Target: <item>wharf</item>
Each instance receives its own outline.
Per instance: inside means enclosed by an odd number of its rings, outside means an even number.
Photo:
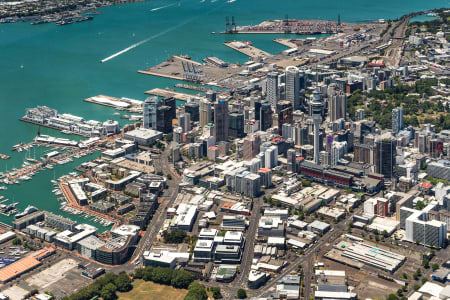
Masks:
[[[181,74],[179,73],[177,73],[177,75],[172,74],[167,74],[150,71],[150,69],[146,70],[138,70],[138,73],[155,76],[160,77],[161,77],[178,80],[184,80]]]
[[[251,45],[250,43],[246,43],[234,41],[230,41],[232,42],[224,42],[224,45],[233,49],[239,52],[252,58],[261,57],[268,57],[272,56],[272,55]]]
[[[273,41],[280,44],[285,46],[289,48],[298,48],[298,45],[293,41],[298,41],[301,39],[287,39],[275,38],[277,39],[273,39]]]
[[[201,98],[200,97],[193,95],[174,91],[165,89],[156,88],[145,92],[145,94],[146,94],[163,97],[172,97],[176,99],[177,100],[185,101],[186,102],[190,100],[192,98],[197,99]]]
[[[85,102],[87,102],[96,104],[111,107],[120,110],[126,110],[131,112],[135,112],[139,111],[142,107],[142,101],[125,98],[119,98],[100,94],[102,95],[91,97],[84,99]]]
[[[57,130],[61,132],[63,131],[59,128],[58,127],[46,124],[39,123],[22,117],[22,118],[18,119],[21,121],[37,125],[53,129]],[[70,134],[78,135],[84,137],[90,137],[90,136],[75,132],[71,131]]]

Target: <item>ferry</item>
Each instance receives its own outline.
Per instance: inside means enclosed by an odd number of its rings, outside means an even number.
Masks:
[[[37,211],[38,209],[36,207],[29,205],[28,205],[23,212],[19,213],[15,215],[15,218],[18,219],[25,216],[29,214]]]

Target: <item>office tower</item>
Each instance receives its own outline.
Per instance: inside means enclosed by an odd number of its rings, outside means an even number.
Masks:
[[[320,125],[322,121],[322,112],[324,104],[320,94],[319,90],[316,88],[313,93],[310,104],[314,125],[314,158],[313,160],[316,165],[320,164],[320,148],[319,137]]]
[[[278,164],[278,150],[277,146],[272,145],[272,146],[268,148],[265,152],[265,167],[267,168],[271,168],[271,169],[277,166]]]
[[[214,113],[215,133],[214,135],[216,139],[216,142],[223,141],[227,141],[229,136],[228,131],[229,128],[228,123],[228,103],[224,101],[220,101],[214,104]]]
[[[208,101],[212,103],[216,102],[217,95],[216,92],[210,90],[206,92],[206,98]]]
[[[376,138],[375,143],[375,157],[376,173],[383,174],[385,178],[390,179],[394,177],[394,170],[396,159],[396,141],[392,135],[387,133]]]
[[[282,137],[286,139],[292,139],[293,136],[292,135],[293,128],[291,124],[287,123],[284,123],[282,126]]]
[[[200,107],[199,105],[200,113],[200,117],[199,115],[200,122],[200,126],[204,126],[207,124],[212,122],[211,114],[212,114],[211,102],[205,99],[204,99],[200,101]]]
[[[178,124],[183,130],[183,132],[189,132],[191,129],[190,118],[190,114],[188,113],[184,113],[178,117]]]
[[[173,110],[171,106],[165,105],[159,105],[157,109],[157,119],[156,117],[157,123],[157,130],[162,132],[165,134],[171,133],[173,129],[172,126],[172,121],[174,117],[173,114]]]
[[[364,109],[360,108],[361,109],[356,110],[356,121],[359,121],[364,120]]]
[[[299,94],[300,90],[299,83],[299,71],[298,67],[290,66],[286,68],[286,83],[285,87],[286,91],[286,100],[290,102],[291,102],[292,105],[294,110],[296,110],[300,108],[300,99]]]
[[[249,160],[253,158],[260,152],[261,140],[260,136],[256,134],[250,134],[244,139],[243,144],[243,159],[245,160]]]
[[[261,118],[261,108],[262,104],[260,100],[256,101],[252,101],[252,103],[254,111],[254,120],[258,120],[258,122]]]
[[[392,131],[395,135],[396,134],[401,130],[403,129],[403,109],[400,107],[392,110]]]
[[[272,111],[271,104],[268,102],[264,102],[261,104],[260,113],[260,127],[261,131],[265,131],[270,128],[272,127]]]
[[[295,173],[297,172],[296,165],[296,153],[295,149],[288,149],[287,154],[287,165],[288,171]]]
[[[275,107],[277,102],[279,98],[278,73],[274,72],[270,72],[267,76],[266,96],[266,100],[269,102],[272,107]]]
[[[292,124],[293,122],[293,110],[292,103],[288,101],[279,101],[277,104],[277,109],[276,107],[277,114],[277,118],[278,134],[282,136],[282,125],[286,123]]]
[[[336,141],[332,143],[330,151],[331,153],[330,167],[331,166],[333,167],[336,166],[339,160],[344,157],[344,154],[347,153],[347,142],[336,142]]]
[[[148,97],[145,101],[143,107],[143,127],[146,128],[156,129],[157,127],[157,112],[158,98],[156,97]]]
[[[346,95],[344,93],[334,90],[329,99],[329,113],[330,121],[333,122],[339,119],[346,119],[347,103],[346,99]]]
[[[229,123],[229,136],[235,137],[236,138],[240,138],[244,136],[244,115],[240,113],[234,112],[229,114],[228,125]]]
[[[192,122],[198,122],[200,117],[199,116],[199,104],[200,103],[191,101],[191,102],[186,103],[185,108],[185,113],[189,113],[190,114],[190,118]]]

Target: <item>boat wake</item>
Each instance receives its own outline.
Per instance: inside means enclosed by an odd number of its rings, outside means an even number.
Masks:
[[[112,59],[133,49],[139,46],[152,40],[162,36],[187,24],[191,22],[196,19],[200,18],[202,15],[207,14],[215,10],[220,9],[221,5],[203,14],[196,15],[196,16],[191,18],[172,27],[166,29],[137,43],[134,44],[114,54],[99,61],[102,63],[106,62]]]
[[[168,5],[156,8],[151,9],[150,11],[154,12],[152,11],[157,11],[162,9],[170,7],[175,5],[177,3],[173,3],[173,4]]]

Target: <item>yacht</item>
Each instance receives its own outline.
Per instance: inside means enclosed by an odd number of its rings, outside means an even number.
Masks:
[[[15,216],[16,219],[18,219],[25,216],[29,214],[37,211],[38,209],[36,207],[29,205],[28,205],[23,212],[19,213],[18,212]]]

